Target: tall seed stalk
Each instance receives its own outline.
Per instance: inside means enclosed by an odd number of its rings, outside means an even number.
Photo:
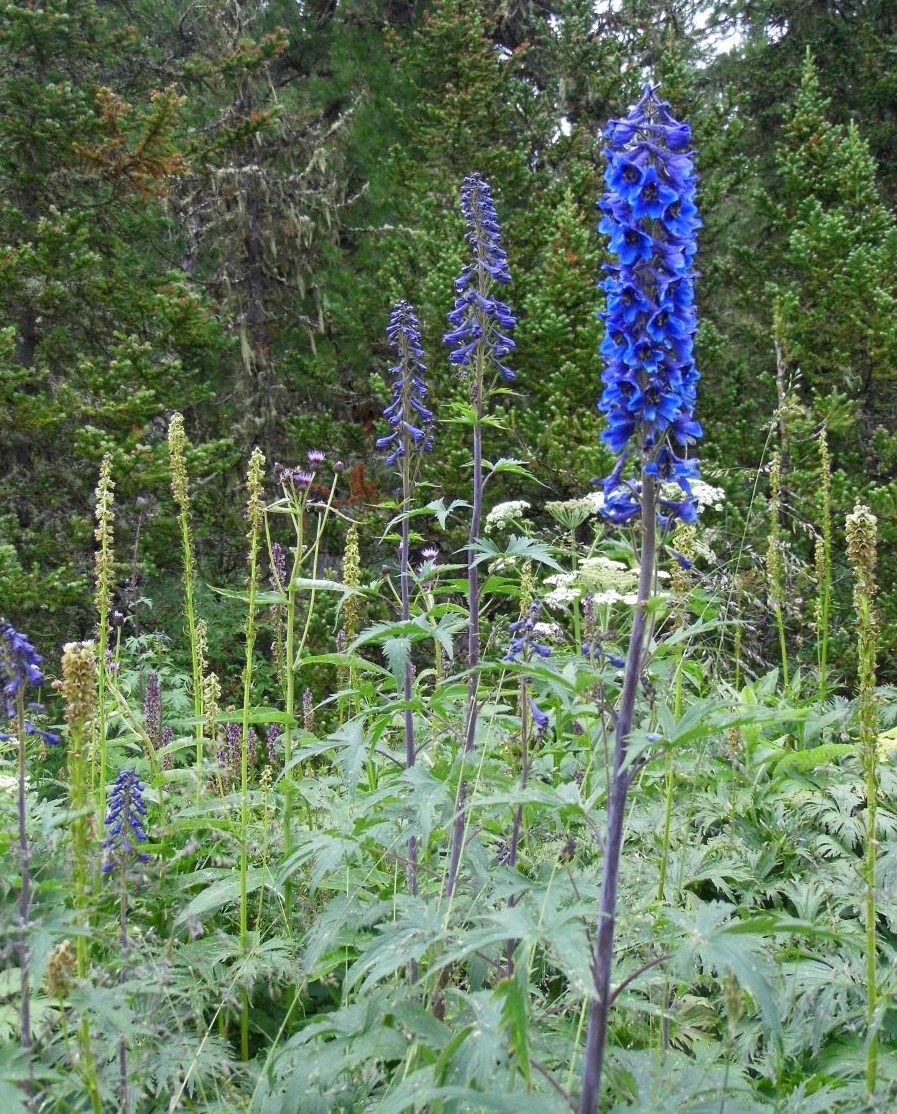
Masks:
[[[245,664],[243,674],[243,701],[240,758],[240,908],[239,919],[241,952],[245,955],[248,949],[248,896],[247,892],[249,809],[248,772],[248,739],[254,653],[256,637],[256,599],[259,577],[258,557],[261,531],[265,510],[263,481],[265,457],[257,447],[251,455],[247,477],[248,500],[247,508],[249,552],[248,598],[245,631]],[[249,1009],[248,990],[243,987],[241,1015],[241,1054],[244,1061],[249,1059]]]
[[[95,598],[98,616],[97,663],[97,711],[96,720],[97,746],[93,753],[92,783],[96,799],[96,808],[100,824],[105,813],[106,795],[107,742],[106,717],[107,650],[114,579],[114,484],[111,478],[112,456],[108,453],[103,457],[96,494],[96,518],[95,539],[97,543],[95,558],[96,583]]]
[[[784,604],[785,600],[784,583],[783,544],[781,534],[782,491],[781,486],[781,457],[779,452],[774,452],[770,465],[770,496],[768,538],[766,564],[769,598],[774,614],[778,633],[783,686],[787,689],[789,681],[788,658],[784,614]]]
[[[200,803],[203,775],[204,757],[203,702],[203,672],[198,651],[194,597],[196,573],[190,518],[190,504],[186,456],[186,439],[183,416],[179,413],[174,413],[169,426],[168,444],[172,494],[178,510],[178,520],[181,537],[186,626],[190,645],[195,727],[196,802]]]
[[[876,1009],[879,1001],[877,970],[876,882],[878,843],[876,825],[879,782],[879,757],[877,724],[876,665],[879,626],[875,608],[877,589],[875,575],[877,560],[877,520],[866,505],[858,504],[846,520],[847,555],[855,575],[853,599],[857,622],[858,694],[860,745],[866,792],[866,825],[863,874],[865,894],[867,1037],[866,1089],[870,1095],[875,1092],[877,1077],[878,1039]]]
[[[827,696],[827,671],[829,626],[831,615],[831,597],[832,579],[831,570],[832,548],[832,468],[826,428],[823,426],[820,432],[819,448],[822,507],[821,530],[815,546],[815,567],[817,583],[816,622],[819,687],[819,700],[824,701]]]
[[[450,900],[455,889],[466,830],[465,809],[467,786],[462,766],[475,749],[479,710],[479,673],[481,625],[478,550],[482,529],[484,483],[483,462],[483,431],[487,368],[496,371],[509,383],[516,375],[502,362],[515,348],[508,334],[517,323],[509,308],[493,295],[496,284],[510,284],[511,278],[489,185],[478,173],[465,178],[461,192],[461,208],[467,222],[467,241],[473,250],[473,262],[465,266],[455,284],[458,295],[448,319],[454,330],[444,336],[444,343],[453,346],[450,362],[467,370],[473,448],[471,516],[467,548],[468,645],[467,650],[468,675],[461,768],[444,894]]]
[[[91,798],[87,751],[90,728],[98,706],[96,648],[94,642],[68,643],[64,648],[62,660],[62,693],[65,703],[65,718],[69,729],[68,760],[70,801],[73,814],[71,825],[71,844],[73,860],[72,883],[72,900],[78,932],[76,940],[76,969],[79,980],[85,981],[88,974],[88,942],[90,930],[89,896],[90,892],[90,847],[92,824],[90,805]],[[101,1100],[91,1039],[89,1014],[85,1010],[81,1015],[78,1036],[81,1056],[86,1066],[89,1093],[94,1114],[101,1114]]]

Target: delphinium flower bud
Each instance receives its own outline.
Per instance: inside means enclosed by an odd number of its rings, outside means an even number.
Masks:
[[[313,698],[312,690],[306,686],[303,693],[303,726],[304,730],[311,734],[314,734],[315,728],[315,720]]]
[[[104,821],[106,831],[103,846],[106,861],[103,868],[105,874],[119,866],[123,866],[134,852],[140,862],[148,861],[149,855],[139,850],[139,845],[148,839],[145,827],[146,808],[143,798],[143,786],[135,769],[123,769],[116,778],[109,797],[107,814]]]
[[[169,725],[162,728],[160,742],[163,749],[167,747],[173,742],[173,730]],[[170,751],[164,754],[161,761],[162,769],[167,771],[173,769],[173,757]]]
[[[236,722],[228,722],[225,728],[225,734],[228,745],[224,748],[225,772],[236,774],[240,770],[242,729],[240,724]]]
[[[473,250],[474,261],[464,267],[455,283],[456,299],[448,320],[453,329],[443,337],[444,343],[451,346],[450,362],[469,369],[474,363],[479,345],[483,342],[485,357],[507,382],[513,381],[516,375],[504,362],[516,346],[510,335],[517,321],[507,304],[491,295],[490,289],[495,283],[505,285],[511,282],[507,256],[501,244],[501,235],[489,185],[478,173],[464,179],[461,191],[461,208],[467,224],[467,240]]]
[[[0,684],[2,688],[6,718],[13,722],[18,716],[17,705],[20,692],[29,686],[38,687],[44,683],[44,676],[41,667],[42,659],[26,636],[16,631],[7,620],[0,620]],[[40,736],[47,744],[59,743],[59,736],[36,726],[29,721],[25,723],[26,734]],[[0,740],[8,740],[11,736],[7,733],[0,732]],[[35,711],[43,710],[39,705],[29,705]]]
[[[154,747],[158,748],[161,744],[161,733],[162,727],[161,720],[162,712],[160,683],[158,673],[151,670],[147,678],[143,704],[144,725],[146,732]]]
[[[397,362],[390,370],[393,380],[392,400],[383,412],[392,432],[377,440],[376,448],[387,451],[386,462],[389,466],[413,451],[430,451],[433,446],[432,431],[433,413],[424,403],[427,389],[422,377],[426,370],[418,320],[411,304],[404,300],[394,304],[386,332],[390,343],[397,356]]]
[[[275,766],[277,759],[277,751],[276,746],[277,740],[283,731],[283,726],[277,723],[272,723],[268,728],[266,734],[266,755],[268,764],[272,767]]]
[[[652,85],[646,85],[643,95],[625,119],[612,121],[606,130],[608,166],[604,177],[609,190],[599,205],[604,214],[598,229],[610,237],[610,251],[618,260],[606,266],[608,277],[600,284],[607,295],[605,337],[600,349],[606,365],[602,377],[605,387],[598,406],[608,421],[601,438],[619,458],[610,476],[604,482],[605,505],[601,512],[613,521],[625,522],[640,511],[640,482],[623,476],[627,458],[634,452],[642,469],[662,482],[675,483],[683,491],[683,499],[659,498],[661,523],[673,518],[692,522],[698,512],[688,482],[697,476],[697,461],[684,458],[685,449],[703,433],[693,414],[698,376],[693,357],[695,325],[693,261],[699,220],[694,202],[696,177],[689,147],[691,138],[689,126],[674,119]]]

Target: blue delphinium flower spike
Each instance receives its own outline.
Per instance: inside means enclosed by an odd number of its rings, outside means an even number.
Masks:
[[[149,855],[139,850],[139,845],[148,839],[145,827],[146,808],[143,798],[143,786],[135,769],[123,769],[116,778],[109,797],[107,814],[104,821],[106,833],[103,843],[105,862],[102,870],[107,873],[120,866],[133,854],[142,862],[148,861]]]
[[[45,683],[41,667],[42,659],[26,636],[16,631],[7,620],[0,620],[0,677],[6,717],[10,722],[17,718],[18,693],[29,686],[38,687]],[[59,736],[25,722],[25,732],[30,735],[39,735],[49,744],[59,743]],[[11,736],[7,733],[0,732],[0,741],[8,740]],[[32,710],[41,711],[41,705],[28,704]]]
[[[475,362],[478,346],[483,342],[485,357],[507,382],[514,380],[515,374],[504,361],[516,347],[510,334],[517,322],[507,304],[487,292],[494,284],[507,285],[511,280],[506,253],[501,244],[501,235],[489,185],[478,173],[464,179],[461,192],[461,208],[467,224],[467,240],[473,250],[474,261],[464,267],[455,283],[456,299],[447,321],[454,328],[443,337],[444,343],[454,348],[449,357],[452,364],[469,367]]]
[[[540,601],[534,601],[523,618],[509,624],[509,630],[512,635],[507,651],[502,660],[508,663],[517,663],[521,654],[526,660],[533,657],[548,658],[551,654],[551,649],[537,640],[538,633],[536,628],[541,607]],[[536,730],[540,732],[545,730],[549,722],[548,715],[540,709],[528,692],[526,696]]]
[[[393,379],[393,393],[391,402],[384,411],[384,416],[391,428],[391,432],[377,440],[376,448],[388,450],[385,461],[389,465],[413,451],[431,451],[433,446],[433,414],[424,402],[427,389],[422,377],[426,371],[418,321],[413,308],[407,301],[400,301],[393,308],[387,328],[387,336],[398,357],[397,363],[390,369]]]
[[[625,119],[611,121],[605,132],[607,143],[606,195],[599,205],[604,214],[598,229],[608,236],[615,262],[606,266],[607,278],[600,284],[606,294],[605,337],[600,349],[606,365],[601,378],[605,386],[598,407],[607,417],[603,440],[620,459],[603,486],[606,500],[602,513],[615,522],[626,522],[640,510],[640,482],[622,477],[626,459],[633,455],[645,472],[681,488],[683,499],[660,499],[659,515],[662,525],[674,518],[692,522],[697,513],[689,482],[697,476],[697,461],[683,457],[687,447],[703,434],[693,414],[698,376],[694,361],[693,343],[696,326],[693,261],[699,220],[694,200],[696,177],[690,151],[691,134],[688,125],[675,120],[651,84]]]

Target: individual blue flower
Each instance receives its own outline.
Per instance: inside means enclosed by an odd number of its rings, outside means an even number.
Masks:
[[[509,334],[516,325],[516,319],[507,304],[494,296],[491,292],[495,284],[506,285],[511,281],[507,258],[501,243],[501,235],[489,185],[478,173],[464,179],[461,191],[461,208],[467,224],[467,241],[473,250],[474,262],[466,265],[455,282],[456,298],[453,309],[447,316],[452,329],[443,338],[444,343],[452,347],[449,359],[452,364],[469,368],[475,364],[478,352],[482,352],[488,362],[507,381],[513,381],[516,375],[504,361],[514,351],[515,343]]]
[[[18,693],[29,686],[40,687],[44,682],[44,676],[41,669],[42,659],[26,636],[15,630],[7,620],[0,620],[0,681],[7,720],[14,721],[17,717]],[[26,720],[25,731],[27,735],[38,735],[51,745],[59,742],[59,736],[38,727]],[[35,711],[43,711],[42,706],[29,703],[28,708]],[[12,737],[8,734],[0,732],[0,741],[5,741]]]
[[[387,328],[387,336],[399,360],[390,370],[393,377],[393,392],[391,401],[384,411],[384,416],[391,428],[391,432],[377,440],[376,448],[387,449],[386,463],[390,465],[413,451],[431,451],[433,446],[433,413],[425,404],[427,389],[422,377],[426,371],[418,321],[413,308],[406,300],[394,304]]]
[[[545,658],[549,657],[551,653],[551,648],[536,641],[536,627],[541,607],[540,602],[534,601],[530,606],[525,616],[521,620],[509,623],[509,632],[514,636],[510,639],[508,650],[502,660],[508,663],[516,662],[522,653],[526,658],[532,654]]]
[[[659,507],[661,523],[674,518],[692,522],[697,512],[688,481],[697,475],[697,463],[684,455],[703,430],[693,415],[698,375],[693,359],[695,327],[693,262],[699,221],[694,200],[696,176],[691,155],[689,126],[672,118],[668,104],[660,100],[650,83],[625,119],[611,121],[606,130],[608,166],[604,175],[608,190],[598,207],[604,212],[598,229],[609,237],[609,250],[617,259],[605,267],[607,277],[599,284],[606,294],[605,337],[601,347],[604,389],[598,406],[607,419],[602,439],[618,457],[617,465],[604,483],[605,504],[602,513],[613,521],[626,522],[640,512],[641,484],[623,477],[623,464],[632,455],[645,472],[681,488],[683,500],[662,498]]]
[[[103,843],[105,862],[102,872],[107,873],[118,867],[124,866],[133,854],[141,862],[148,861],[149,856],[138,848],[148,839],[145,827],[146,808],[143,798],[144,789],[135,769],[123,769],[116,778],[109,797],[107,816],[103,819],[106,833]]]

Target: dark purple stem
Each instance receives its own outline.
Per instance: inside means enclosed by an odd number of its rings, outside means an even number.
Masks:
[[[611,1000],[610,988],[618,885],[627,794],[632,772],[626,766],[629,735],[632,727],[636,698],[643,667],[643,658],[648,617],[647,608],[654,582],[656,547],[656,493],[654,476],[642,474],[641,517],[643,534],[637,606],[635,610],[615,732],[615,748],[608,806],[604,861],[596,944],[592,967],[595,995],[591,1003],[579,1114],[597,1114]]]
[[[30,859],[26,823],[26,745],[24,689],[21,685],[16,693],[17,727],[19,750],[18,812],[19,830],[19,849],[21,884],[19,903],[20,929],[20,949],[21,999],[20,1013],[21,1031],[20,1043],[30,1070],[31,1036],[30,1009],[30,976],[28,942],[28,930],[31,894],[30,883]]]
[[[521,764],[520,787],[523,791],[527,784],[529,768],[529,718],[526,697],[526,688],[525,681],[521,681],[519,687],[519,703],[521,722]],[[523,807],[521,803],[515,812],[508,856],[508,863],[512,870],[516,867],[522,824]],[[513,955],[517,942],[513,937],[507,944],[507,978],[512,977],[514,969]],[[516,903],[516,895],[511,895],[508,902],[509,907],[513,908]]]
[[[407,516],[410,509],[412,489],[410,452],[406,451],[402,459],[403,494],[400,553],[401,618],[404,624],[410,622],[410,524]],[[416,764],[416,750],[413,711],[411,705],[413,693],[413,666],[409,655],[404,668],[404,724],[406,755],[406,768],[410,769]],[[409,891],[413,896],[418,893],[417,851],[418,847],[416,834],[411,834],[408,843],[407,876]],[[411,982],[417,982],[418,974],[417,962],[411,964]]]
[[[123,960],[123,964],[120,981],[124,982],[126,974],[125,965],[129,944],[127,928],[127,856],[122,850],[119,878],[119,910],[120,944]],[[128,1108],[128,1089],[127,1048],[123,1034],[119,1039],[118,1055],[120,1080],[119,1091],[120,1114],[127,1114]],[[129,794],[126,794],[125,808],[130,809]]]
[[[482,442],[484,356],[482,341],[478,347],[475,372],[471,392],[475,415],[473,430],[473,501],[467,553],[468,601],[469,618],[467,666],[469,670],[464,747],[464,758],[474,750],[479,709],[478,698],[479,677],[477,671],[480,652],[480,600],[476,543],[480,540],[483,499],[483,465]],[[463,779],[459,787],[456,815],[453,826],[449,867],[444,894],[450,898],[454,893],[463,845],[465,825],[463,806],[466,799],[466,785]],[[485,271],[480,265],[480,290],[485,289]]]

